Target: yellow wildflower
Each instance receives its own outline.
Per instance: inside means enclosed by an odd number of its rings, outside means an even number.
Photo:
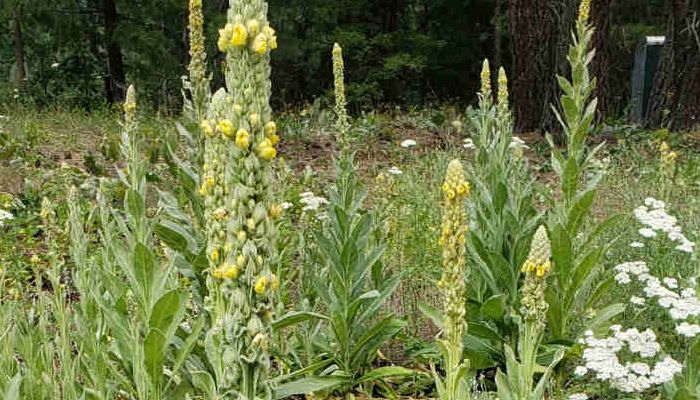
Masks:
[[[249,116],[249,118],[250,124],[254,127],[258,126],[260,123],[261,122],[260,115],[256,113],[254,113]]]
[[[269,161],[275,158],[277,154],[276,150],[269,139],[265,139],[258,145],[258,152],[260,157],[265,160]]]
[[[246,262],[246,258],[245,256],[241,254],[236,258],[236,264],[239,268],[243,268],[244,267]]]
[[[267,39],[268,39],[263,33],[257,35],[253,41],[252,46],[252,51],[260,55],[262,55],[266,53],[268,48],[268,44]]]
[[[241,47],[245,45],[247,41],[248,37],[248,33],[245,26],[241,23],[237,23],[233,28],[231,39],[231,45]]]
[[[209,120],[203,120],[200,126],[202,130],[203,133],[208,137],[213,137],[214,135],[214,128],[212,122]]]
[[[212,271],[212,275],[217,279],[223,279],[224,275],[224,271],[221,267],[217,268]]]
[[[233,133],[234,129],[233,124],[230,120],[226,119],[222,119],[224,120],[220,120],[217,126],[218,131],[222,133],[225,137],[229,138],[233,137]]]
[[[273,291],[278,289],[280,285],[279,281],[275,274],[271,274],[271,279],[270,286]]]
[[[231,40],[233,33],[233,25],[227,23],[223,29],[219,29],[219,38],[217,43],[220,51],[225,52],[228,50]]]
[[[242,150],[247,150],[250,145],[250,136],[248,131],[242,128],[237,131],[236,136],[236,145]]]
[[[215,181],[214,177],[209,175],[210,176],[206,176],[205,180],[205,184],[207,188],[213,188],[215,185]]]
[[[245,242],[247,235],[245,231],[241,230],[240,230],[237,235],[237,238],[240,243]]]
[[[277,219],[281,217],[283,213],[283,209],[281,205],[277,204],[276,204],[270,207],[270,215],[273,219]]]
[[[502,66],[499,70],[498,83],[498,94],[497,98],[499,106],[506,108],[508,108],[508,101],[509,97],[508,86],[508,79],[505,70]]]
[[[258,294],[261,295],[265,293],[266,288],[268,281],[267,277],[263,276],[260,276],[257,280],[254,287],[254,291]]]
[[[211,260],[215,262],[219,259],[219,251],[216,249],[212,251],[210,255]]]
[[[252,35],[257,35],[257,32],[258,34],[260,28],[260,24],[258,20],[256,19],[251,19],[246,22],[246,28],[249,34]]]
[[[590,16],[591,0],[582,0],[579,7],[579,14],[578,18],[579,22],[586,22],[589,20]]]
[[[482,66],[481,79],[481,94],[490,101],[492,92],[491,87],[491,74],[490,67],[488,59],[485,59]]]
[[[41,261],[40,257],[38,255],[34,254],[30,259],[30,263],[35,265],[40,263]]]
[[[237,278],[239,274],[239,269],[235,266],[231,265],[227,266],[224,272],[224,276],[229,279],[233,279]]]

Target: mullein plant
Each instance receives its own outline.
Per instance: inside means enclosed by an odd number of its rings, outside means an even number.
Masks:
[[[149,189],[146,180],[146,161],[140,153],[141,139],[138,134],[137,106],[134,88],[130,86],[124,106],[125,116],[122,134],[121,150],[127,166],[117,172],[125,190],[123,210],[113,208],[109,202],[104,184],[98,193],[101,247],[98,261],[77,267],[91,269],[100,279],[92,282],[94,286],[89,288],[81,287],[96,305],[107,328],[95,332],[108,342],[108,361],[109,385],[95,390],[113,390],[117,398],[160,399],[171,398],[188,383],[183,370],[184,361],[189,353],[202,323],[194,324],[189,335],[178,331],[184,318],[187,295],[180,287],[174,264],[164,260],[155,240],[154,230],[157,214],[147,211]],[[76,249],[77,260],[86,260],[81,250]],[[85,284],[85,275],[75,282]]]
[[[469,194],[470,187],[464,176],[463,164],[458,160],[453,160],[448,166],[442,190],[444,199],[444,211],[441,235],[439,241],[442,250],[444,271],[438,286],[442,293],[444,305],[442,320],[443,330],[442,335],[437,342],[444,364],[445,377],[443,379],[433,370],[439,399],[444,400],[461,400],[470,399],[469,368],[469,360],[463,360],[463,338],[467,331],[466,288],[465,277],[468,273],[465,269],[466,255],[467,218],[465,208],[465,201]]]
[[[501,342],[504,338],[516,338],[518,328],[510,316],[516,314],[521,276],[520,267],[525,260],[532,237],[541,219],[541,214],[535,207],[535,182],[519,142],[513,136],[513,118],[509,104],[508,78],[504,69],[499,68],[496,94],[492,88],[492,76],[489,63],[486,59],[482,67],[478,109],[473,113],[470,119],[474,129],[474,158],[467,165],[469,178],[476,192],[468,199],[472,229],[468,239],[469,257],[472,268],[473,286],[469,293],[470,302],[474,304],[477,312],[470,315],[471,321],[486,324],[489,330],[474,331],[479,340],[490,342],[489,348],[495,349],[487,358],[473,353],[472,362],[476,368],[487,368],[504,359]]]
[[[214,94],[208,115],[201,125],[205,138],[204,158],[200,194],[204,199],[207,236],[207,257],[206,284],[209,292],[204,304],[211,324],[205,339],[205,348],[215,384],[207,387],[208,397],[220,396],[250,400],[260,397],[269,399],[273,397],[273,388],[269,379],[271,364],[269,349],[276,293],[280,283],[273,270],[278,257],[275,221],[282,213],[282,208],[271,199],[271,163],[276,158],[279,139],[269,103],[271,90],[270,75],[270,52],[277,47],[276,34],[267,21],[267,3],[261,0],[231,0],[226,24],[219,32],[218,47],[226,56],[225,87]]]
[[[659,146],[660,168],[660,176],[663,198],[667,200],[673,187],[676,170],[676,166],[678,157],[678,153],[672,150],[666,141],[662,141]]]
[[[205,117],[210,99],[210,79],[207,74],[207,58],[205,44],[203,6],[203,0],[189,0],[189,15],[188,22],[190,62],[188,67],[189,77],[183,81],[183,87],[186,92],[189,92],[189,96],[185,96],[185,111],[193,121],[201,122]]]
[[[615,226],[620,217],[614,216],[601,223],[588,223],[602,173],[595,168],[595,158],[602,145],[589,149],[585,140],[595,128],[594,122],[597,103],[596,99],[590,99],[597,81],[589,75],[589,65],[596,51],[591,48],[593,28],[589,22],[590,0],[583,0],[580,5],[573,41],[569,48],[568,58],[571,69],[571,80],[558,75],[558,81],[563,93],[561,97],[561,112],[554,110],[561,124],[566,145],[566,152],[561,151],[555,144],[551,136],[547,136],[550,145],[552,166],[559,179],[559,193],[551,199],[553,212],[548,221],[549,235],[552,245],[552,259],[558,270],[548,287],[546,296],[549,304],[548,323],[554,341],[573,345],[584,331],[599,327],[624,310],[624,306],[620,304],[610,304],[597,309],[614,283],[613,276],[606,279],[602,276],[605,252],[615,240],[609,240],[604,244],[599,243],[601,236]]]
[[[323,308],[319,315],[323,323],[317,335],[308,339],[315,348],[316,356],[311,365],[306,366],[301,372],[317,374],[282,384],[277,391],[277,398],[320,391],[340,393],[346,395],[357,389],[371,396],[375,384],[391,393],[390,387],[381,383],[386,378],[414,375],[414,371],[397,366],[372,367],[381,347],[407,324],[390,313],[381,317],[376,316],[400,282],[401,274],[387,275],[381,260],[386,248],[384,243],[371,236],[375,224],[373,214],[363,209],[366,192],[358,180],[348,139],[349,124],[345,102],[342,50],[336,43],[333,50],[336,104],[336,139],[340,148],[339,157],[336,161],[335,182],[329,193],[329,203],[325,215],[323,228],[316,234],[317,261],[321,270],[313,272],[315,294]],[[294,372],[290,377],[302,375]]]
[[[499,370],[496,377],[499,400],[538,400],[543,399],[553,370],[563,356],[563,352],[557,352],[551,364],[543,370],[537,362],[538,352],[545,333],[548,305],[545,299],[545,294],[547,279],[552,267],[551,260],[551,246],[544,226],[540,226],[534,236],[529,255],[522,267],[521,271],[525,276],[523,285],[521,289],[521,304],[520,315],[516,318],[519,329],[519,333],[517,341],[517,357],[511,346],[505,345],[507,375]],[[543,372],[536,386],[534,380],[535,373]]]

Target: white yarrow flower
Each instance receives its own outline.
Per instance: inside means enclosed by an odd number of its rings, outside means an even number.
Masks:
[[[646,238],[651,238],[657,236],[657,234],[653,229],[647,228],[642,228],[638,230],[638,233],[642,236]]]
[[[463,147],[466,149],[475,149],[475,145],[472,139],[466,138],[468,139],[464,139],[463,143]]]
[[[568,400],[588,400],[589,398],[587,394],[583,393],[577,393],[575,394],[569,395]]]
[[[408,140],[404,140],[401,144],[401,147],[406,148],[408,148],[413,147],[417,145],[417,143],[415,140],[409,139]]]
[[[643,243],[634,241],[636,242],[629,243],[631,244],[629,246],[633,248],[643,248],[645,245]]]
[[[645,299],[641,297],[636,296],[632,296],[630,299],[630,303],[637,306],[644,306],[645,304]]]
[[[7,221],[14,219],[14,215],[11,213],[7,211],[0,209],[0,227],[4,226],[4,221],[9,220]]]
[[[677,333],[683,336],[691,338],[696,336],[700,334],[700,325],[694,324],[690,324],[686,322],[682,322],[681,324],[677,325],[675,329]]]

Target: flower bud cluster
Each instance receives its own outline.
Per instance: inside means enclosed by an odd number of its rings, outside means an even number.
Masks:
[[[530,252],[527,259],[520,270],[526,275],[522,289],[521,313],[525,319],[537,321],[544,324],[549,304],[545,301],[546,277],[551,268],[551,246],[544,226],[540,226],[534,235]]]
[[[439,242],[442,248],[444,272],[438,286],[443,291],[445,320],[445,335],[448,342],[455,340],[460,341],[466,329],[466,319],[465,296],[466,292],[465,273],[466,237],[468,229],[464,202],[469,194],[470,188],[464,177],[463,164],[458,160],[453,160],[448,167],[445,181],[442,188],[444,197],[444,211],[441,236]]]

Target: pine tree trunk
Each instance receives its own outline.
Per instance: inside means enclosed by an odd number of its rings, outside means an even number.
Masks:
[[[667,5],[669,12],[669,29],[667,35],[667,40],[653,96],[650,102],[650,122],[655,125],[663,125],[673,129],[684,129],[691,128],[700,123],[700,12],[700,0],[668,0]]]
[[[596,90],[594,95],[598,100],[598,119],[601,120],[607,115],[612,114],[614,105],[613,94],[610,89],[610,79],[612,75],[612,71],[610,67],[610,21],[612,0],[594,0],[592,3],[592,22],[595,28],[593,43],[596,50],[596,55],[591,66],[592,74],[597,80]]]
[[[520,132],[526,132],[540,129],[543,115],[543,110],[546,104],[547,85],[543,85],[545,80],[554,80],[550,63],[550,53],[552,30],[549,0],[511,0],[509,9],[510,27],[513,61],[512,75],[514,108],[516,119],[516,130]]]
[[[123,101],[125,92],[125,75],[121,48],[116,39],[116,32],[118,21],[118,15],[115,0],[103,0],[102,5],[102,9],[104,21],[104,25],[107,43],[108,75],[105,81],[105,87],[106,97],[109,104]]]
[[[495,0],[495,7],[493,20],[494,30],[494,65],[496,70],[502,66],[502,41],[501,20],[503,13],[503,0]]]
[[[13,19],[14,37],[14,44],[18,75],[17,73],[17,82],[18,86],[22,86],[26,78],[26,68],[22,34],[22,11],[19,5],[14,11]]]

